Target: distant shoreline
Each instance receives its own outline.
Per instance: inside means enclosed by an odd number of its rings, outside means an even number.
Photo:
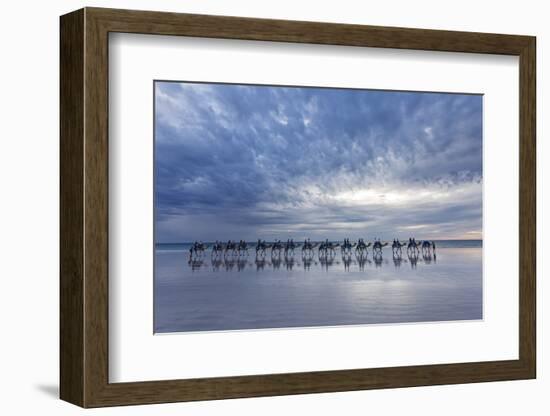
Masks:
[[[426,240],[435,242],[436,248],[483,248],[483,239],[475,239],[462,240],[454,239],[452,240]],[[187,249],[195,242],[183,242],[179,243],[155,243],[155,249]],[[254,241],[247,241],[247,243],[251,248],[255,247],[257,239]],[[215,242],[204,241],[203,243],[207,245],[210,248]],[[311,240],[312,243],[319,243],[325,240]],[[328,240],[333,243],[339,243],[343,240]],[[297,244],[302,244],[303,240],[293,240]],[[416,239],[417,243],[423,241],[422,239]],[[408,239],[399,240],[406,243]],[[273,241],[265,241],[269,244],[273,243]],[[281,241],[285,243],[286,239]],[[222,241],[220,242],[224,243],[227,241]],[[390,245],[392,240],[389,240]],[[371,240],[365,240],[368,242]],[[389,241],[387,240],[381,240],[384,241]]]
[[[484,239],[426,239],[427,241],[442,242],[482,242]],[[176,245],[193,244],[195,241],[189,241],[187,242],[160,242],[154,243],[157,245]],[[244,240],[248,243],[256,243],[257,239],[255,240]],[[303,240],[294,239],[294,242],[297,243],[303,242]],[[311,240],[311,242],[321,242],[325,241],[324,239],[322,240]],[[339,242],[344,240],[328,240],[331,242]],[[210,244],[214,243],[214,241],[206,241],[205,244]],[[269,243],[276,241],[276,240],[271,241],[261,239]],[[416,241],[424,241],[424,239],[417,238]],[[407,239],[400,239],[400,241],[408,241],[408,237]],[[281,238],[282,243],[286,241],[286,239],[282,240]],[[388,240],[380,239],[383,241],[392,241]],[[224,242],[227,240],[220,240],[219,241]],[[365,239],[366,242],[371,240]],[[231,241],[236,241],[235,239]]]

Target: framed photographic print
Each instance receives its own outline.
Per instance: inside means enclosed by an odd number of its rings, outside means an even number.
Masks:
[[[92,407],[523,379],[536,376],[535,291],[536,208],[535,177],[535,37],[90,8],[61,16],[61,399],[85,407]]]

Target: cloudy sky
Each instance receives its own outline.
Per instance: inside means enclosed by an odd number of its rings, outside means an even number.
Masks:
[[[473,239],[481,238],[482,220],[482,96],[474,95],[238,85],[155,82],[155,156],[156,242],[206,241],[236,239],[313,239],[372,238]]]

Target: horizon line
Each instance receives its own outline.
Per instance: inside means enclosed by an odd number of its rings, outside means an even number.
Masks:
[[[435,239],[414,239],[421,241],[427,240],[436,241],[483,241],[483,239],[482,238],[474,239],[463,239],[457,238],[447,239],[443,238]],[[173,242],[155,242],[155,244],[186,244],[193,243],[198,240],[194,240],[196,241]],[[323,240],[313,240],[309,239],[314,242],[321,241],[325,241]],[[303,240],[300,239],[292,239],[296,241],[298,242]],[[330,240],[329,238],[329,241],[341,241],[339,240]],[[408,240],[408,238],[406,239],[402,239],[403,241]],[[217,240],[222,242],[226,240],[224,240]],[[261,239],[263,240],[261,241],[269,241],[267,240]],[[211,241],[206,241],[205,239],[205,242],[213,242]],[[232,239],[231,239],[231,241],[236,241]],[[386,240],[384,239],[380,239],[384,241]],[[249,240],[245,240],[245,242],[247,241]]]

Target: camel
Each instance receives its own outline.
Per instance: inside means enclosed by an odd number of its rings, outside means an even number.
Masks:
[[[261,257],[265,256],[266,252],[267,249],[271,247],[270,245],[260,239],[258,239],[258,240],[255,250],[256,248],[256,257]]]
[[[220,242],[216,240],[216,241],[212,247],[211,256],[212,257],[217,257],[222,255],[223,251],[223,244]]]
[[[341,246],[341,250],[342,254],[351,254],[352,250],[357,244],[358,243],[351,243],[349,239],[346,238]]]
[[[314,253],[313,249],[317,246],[317,243],[313,243],[308,239],[306,239],[302,245],[302,251],[301,249],[302,254],[302,258],[312,258]]]
[[[433,253],[435,256],[435,242],[431,241],[431,242],[426,240],[424,241],[423,241],[421,246],[423,254],[430,255]]]
[[[246,253],[247,257],[249,255],[247,242],[243,240],[240,240],[240,241],[237,248],[237,253],[239,257],[242,256],[244,256]]]
[[[392,245],[392,252],[395,258],[395,256],[397,256],[401,257],[402,253],[402,247],[406,245],[406,243],[401,243],[398,239],[394,239]]]
[[[373,254],[382,254],[382,248],[388,245],[387,241],[383,243],[378,239],[374,241],[373,246]]]
[[[285,258],[292,257],[294,256],[294,250],[299,247],[299,244],[294,243],[293,239],[288,239],[284,247],[284,254]]]
[[[360,238],[357,243],[355,247],[355,253],[356,257],[361,258],[367,255],[368,253],[368,249],[371,245],[370,241],[368,244],[364,242],[364,239]]]
[[[409,241],[407,245],[407,253],[409,254],[413,253],[412,254],[418,255],[419,253],[419,247],[421,244],[421,242],[418,242],[418,244],[414,238],[409,238]]]
[[[282,250],[283,252],[283,245],[280,240],[277,240],[276,242],[271,245],[271,257],[280,257],[281,253]]]
[[[327,256],[333,257],[336,253],[335,249],[341,245],[339,243],[333,244],[335,243],[329,242],[327,238],[326,241],[320,244],[319,246],[318,253],[320,258],[323,257],[329,257]]]
[[[197,256],[202,257],[202,256],[208,247],[208,246],[201,242],[199,242],[195,241],[191,246],[189,250],[190,255],[190,259]]]
[[[230,239],[226,245],[225,244],[224,254],[224,258],[229,253],[234,256],[235,255],[236,255],[238,250],[238,246],[237,243],[231,240]]]

